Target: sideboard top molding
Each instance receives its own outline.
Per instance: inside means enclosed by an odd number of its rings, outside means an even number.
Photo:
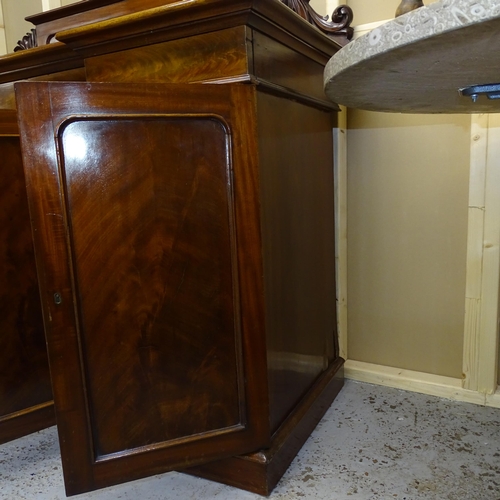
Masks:
[[[16,52],[0,58],[0,83],[83,67],[85,59],[188,37],[219,31],[238,26],[246,26],[284,44],[320,64],[326,64],[330,57],[349,41],[351,30],[352,10],[344,5],[335,10],[330,21],[316,13],[309,4],[308,0],[176,0],[86,0],[73,5],[35,16],[29,17],[30,21],[37,23],[36,30],[23,38],[20,42]],[[57,35],[50,40],[45,37],[49,31]]]
[[[83,68],[84,62],[81,56],[62,43],[53,43],[53,44],[22,50],[0,57],[0,84],[25,79],[56,73]]]
[[[168,4],[180,2],[173,0],[126,0],[83,0],[63,7],[54,9],[27,17],[26,20],[37,26],[42,44],[48,43],[62,23],[66,23],[68,28],[109,19]],[[351,25],[353,18],[352,10],[347,5],[342,5],[335,9],[330,20],[328,16],[320,16],[310,5],[310,0],[278,0],[300,16],[329,36],[344,37],[346,42],[352,38],[353,32]],[[56,28],[55,32],[49,33],[52,28]]]
[[[306,19],[294,12],[282,2],[277,0],[204,0],[181,0],[116,18],[57,32],[57,39],[71,46],[74,50],[79,51],[87,57],[159,42],[170,39],[242,25],[247,25],[272,36],[277,32],[286,32],[303,43],[326,55],[332,55],[348,41],[346,34],[329,37],[319,30],[314,28]],[[349,12],[341,9],[344,14],[337,14],[338,19],[344,15],[347,25],[350,18]]]

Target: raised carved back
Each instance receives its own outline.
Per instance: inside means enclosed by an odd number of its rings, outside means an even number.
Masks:
[[[346,5],[342,5],[336,8],[332,14],[330,21],[328,16],[320,16],[311,6],[308,0],[282,0],[280,1],[302,17],[328,35],[343,36],[350,40],[353,35],[353,29],[350,25],[353,19],[353,12],[351,8]]]
[[[33,48],[38,46],[37,41],[37,36],[36,31],[35,29],[31,29],[22,39],[18,41],[16,47],[14,48],[14,52],[15,52],[28,49]]]

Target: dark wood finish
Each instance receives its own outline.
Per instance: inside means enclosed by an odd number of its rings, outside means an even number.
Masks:
[[[339,358],[323,373],[275,433],[272,438],[271,446],[256,453],[225,459],[189,469],[182,472],[208,479],[253,492],[261,495],[269,496],[299,451],[330,406],[332,402],[343,386],[343,360]]]
[[[88,58],[85,61],[87,80],[98,82],[104,81],[122,83],[128,82],[133,83],[144,82],[157,83],[226,82],[245,81],[250,82],[256,78],[264,82],[288,89],[307,97],[325,101],[331,109],[331,103],[327,101],[324,93],[322,79],[317,77],[323,73],[325,60],[321,63],[285,44],[278,42],[273,38],[247,26],[238,26],[205,34],[192,36]]]
[[[47,46],[33,48],[29,50],[25,50],[4,56],[0,58],[0,83],[12,82],[18,80],[65,72],[79,68],[83,68],[83,59],[77,54],[61,43],[55,43]]]
[[[239,26],[249,26],[292,46],[325,64],[334,52],[341,48],[341,44],[313,28],[308,22],[278,0],[199,0],[187,3],[179,2],[163,5],[150,11],[133,13],[126,17],[125,23],[108,20],[58,32],[56,38],[87,58],[108,53],[119,52],[138,47]]]
[[[189,469],[190,473],[266,495],[270,493],[326,410],[342,387],[342,360],[339,356],[335,307],[336,297],[334,259],[327,257],[334,255],[334,190],[332,159],[332,129],[335,115],[321,107],[294,102],[284,93],[277,95],[260,92],[257,97],[257,124],[259,140],[260,186],[266,310],[267,366],[270,408],[269,418],[273,435],[270,448],[242,457],[234,457]],[[309,161],[314,151],[314,162]]]
[[[326,257],[335,255],[334,220],[334,187],[332,161],[333,141],[332,130],[334,123],[332,113],[266,93],[259,93],[257,103],[261,187],[260,198],[262,217],[263,248],[266,294],[268,365],[271,407],[270,420],[273,431],[279,426],[311,385],[338,355],[336,344],[336,316],[335,261]],[[314,162],[310,161],[310,153],[314,151]]]
[[[54,424],[55,420],[43,325],[29,215],[16,115],[10,111],[0,111],[0,152],[2,159],[0,182],[0,351],[0,444]]]
[[[41,45],[49,43],[56,35],[60,31],[92,24],[99,21],[107,21],[117,17],[136,13],[148,8],[161,7],[167,4],[176,3],[178,0],[148,0],[146,7],[144,0],[85,0],[80,2],[46,12],[27,17],[26,20],[36,25],[36,33]],[[327,35],[337,40],[342,45],[352,38],[353,30],[350,26],[353,19],[352,9],[345,5],[339,6],[332,14],[331,19],[320,16],[310,5],[308,0],[275,0],[281,2],[305,20]]]
[[[10,110],[0,109],[0,136],[5,137],[19,137],[19,130],[17,122],[17,116],[14,110]],[[22,162],[20,149],[19,150],[17,156],[17,164],[22,166]]]
[[[33,406],[29,406],[21,411],[12,413],[0,418],[0,444],[2,444],[50,427],[56,424],[56,420],[53,401],[51,399],[49,402]]]
[[[19,83],[17,97],[43,307],[67,493],[73,494],[169,470],[196,466],[198,474],[265,494],[271,490],[341,387],[342,363],[336,342],[332,154],[333,150],[331,129],[337,107],[326,100],[322,88],[323,66],[343,43],[330,39],[278,0],[197,0],[186,4],[149,0],[123,18],[86,24],[92,14],[132,5],[130,0],[44,19],[40,24],[60,23],[70,29],[57,33],[58,42],[0,61],[0,104],[11,106],[11,82],[19,78],[52,79],[75,72],[76,79],[109,83]],[[181,85],[196,82],[226,85]]]
[[[37,45],[37,41],[36,30],[32,29],[20,40],[18,42],[15,48],[14,47],[14,52],[17,52],[21,50],[25,50],[36,47]]]
[[[252,32],[246,26],[238,26],[209,33],[196,35],[155,44],[146,45],[128,50],[87,58],[85,62],[87,77],[89,81],[101,82],[136,83],[140,82],[159,83],[186,83],[215,80],[219,78],[230,79],[249,80],[252,47],[251,42]]]
[[[330,20],[326,17],[320,16],[311,6],[308,0],[280,0],[286,5],[296,12],[302,17],[325,33],[331,36],[342,36],[347,41],[351,39],[354,32],[350,25],[353,19],[353,12],[348,6],[342,5],[336,8],[332,15]]]
[[[42,49],[29,50],[0,58],[0,80],[6,83],[0,84],[0,150],[2,157],[0,228],[2,244],[0,274],[0,310],[0,443],[12,440],[55,424],[55,417],[37,278],[20,143],[13,83],[9,80],[26,76],[44,80],[84,80],[83,60],[77,57],[80,68],[65,70],[69,65],[66,56],[71,52],[60,44]],[[43,74],[50,69],[56,71],[51,74]]]
[[[85,81],[85,73],[84,68],[77,68],[77,69],[36,76],[31,77],[29,81]],[[16,106],[14,87],[14,82],[7,82],[3,83],[0,83],[0,110],[10,110],[15,112]],[[17,128],[17,121],[16,126]]]
[[[30,22],[36,26],[37,37],[39,41],[39,45],[49,44],[59,31],[90,24],[100,21],[107,20],[141,11],[148,8],[159,7],[166,4],[177,2],[177,0],[135,0],[84,0],[59,8],[27,17],[26,20]]]
[[[112,85],[23,83],[16,85],[27,181],[61,445],[67,492],[73,494],[163,471],[252,450],[269,443],[267,382],[264,370],[265,350],[260,225],[255,199],[258,180],[255,159],[253,87],[205,86],[138,87]]]
[[[278,42],[272,37],[264,34],[254,29],[253,38],[253,72],[258,78],[270,83],[295,91],[305,96],[326,100],[322,84],[318,76],[323,73],[324,64],[317,61],[287,45]]]

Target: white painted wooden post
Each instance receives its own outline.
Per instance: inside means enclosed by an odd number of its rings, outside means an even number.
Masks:
[[[0,55],[3,55],[7,53],[7,45],[5,31],[4,19],[3,12],[2,1],[0,0]]]
[[[488,134],[488,114],[472,115],[471,122],[471,139],[468,230],[466,276],[466,291],[463,363],[463,388],[478,391],[479,355],[480,327],[481,323],[481,302],[483,267],[485,202]]]
[[[41,0],[43,13],[44,12],[53,9],[58,8],[62,6],[61,0]]]
[[[489,115],[488,141],[485,200],[484,239],[483,270],[481,301],[481,312],[479,350],[478,391],[488,395],[494,393],[497,388],[498,325],[499,284],[500,280],[500,119],[496,114]]]
[[[469,203],[469,218],[466,287],[464,344],[463,360],[464,388],[488,395],[495,393],[497,386],[498,322],[498,312],[500,273],[500,119],[494,115],[472,115],[471,128],[471,153]]]
[[[347,110],[343,107],[338,116],[338,125],[334,132],[334,172],[335,194],[335,218],[336,230],[335,253],[337,288],[337,325],[338,331],[340,356],[346,360],[348,355],[347,307]]]

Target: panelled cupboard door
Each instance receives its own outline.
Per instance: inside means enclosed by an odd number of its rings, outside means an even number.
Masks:
[[[255,87],[246,85],[140,85],[27,82],[16,85],[20,129],[56,409],[67,494],[74,494],[153,474],[252,451],[269,444],[269,433],[260,230],[259,223],[255,120]]]
[[[0,320],[0,444],[53,425],[55,420],[52,399],[51,385],[36,272],[33,246],[16,114],[13,110],[0,110]]]

